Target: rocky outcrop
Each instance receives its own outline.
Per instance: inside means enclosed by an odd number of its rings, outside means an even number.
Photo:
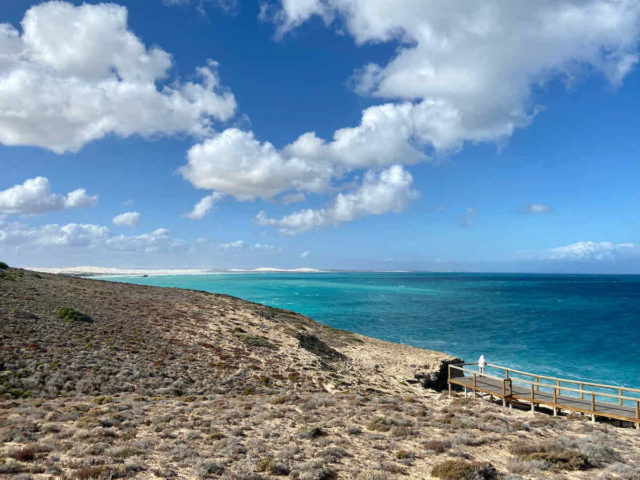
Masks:
[[[437,369],[433,369],[429,372],[421,372],[414,375],[415,379],[425,388],[440,391],[447,389],[449,371],[448,366],[451,364],[460,364],[464,362],[464,360],[458,358],[454,358],[442,361]],[[459,376],[463,373],[455,370],[451,372],[453,377]]]
[[[296,337],[299,342],[299,347],[308,351],[319,357],[325,361],[331,361],[346,360],[347,357],[335,349],[331,347],[314,335],[300,332]]]

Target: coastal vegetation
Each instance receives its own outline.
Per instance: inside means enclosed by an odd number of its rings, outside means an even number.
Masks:
[[[30,479],[205,478],[252,480],[284,478],[303,480],[351,479],[370,480],[435,478],[453,480],[554,478],[559,479],[640,479],[640,438],[635,430],[606,423],[593,424],[578,417],[558,417],[503,408],[483,400],[454,395],[453,401],[441,392],[423,388],[418,379],[447,370],[441,366],[454,359],[448,355],[385,342],[326,327],[301,315],[206,292],[111,283],[7,268],[11,280],[0,280],[0,478]]]
[[[70,307],[62,307],[56,310],[56,315],[61,319],[68,322],[83,322],[92,323],[94,319]]]

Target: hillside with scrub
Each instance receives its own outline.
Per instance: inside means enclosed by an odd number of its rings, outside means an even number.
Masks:
[[[606,423],[593,424],[580,417],[558,417],[503,408],[489,401],[442,393],[447,363],[457,359],[445,354],[377,340],[325,326],[299,314],[207,292],[123,284],[15,269],[0,263],[0,478],[26,479],[209,478],[249,480],[272,479],[326,480],[331,479],[430,479],[461,480],[545,478],[566,479],[640,479],[640,436],[635,430]]]

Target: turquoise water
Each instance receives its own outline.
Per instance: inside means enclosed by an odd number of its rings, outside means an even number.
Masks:
[[[408,273],[294,273],[256,274],[252,273],[140,277],[111,277],[107,279],[139,284],[188,288],[228,294],[267,305],[294,310],[331,326],[382,339],[449,353],[474,362],[482,352],[489,362],[549,375],[636,387],[640,387],[640,276],[583,275],[465,274]]]

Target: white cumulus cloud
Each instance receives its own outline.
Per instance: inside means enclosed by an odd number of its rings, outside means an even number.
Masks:
[[[411,165],[427,161],[440,153],[455,152],[469,142],[504,142],[517,129],[528,125],[540,109],[534,91],[554,80],[574,83],[582,77],[597,71],[617,87],[638,62],[638,40],[640,36],[640,4],[634,0],[544,0],[533,2],[524,0],[475,2],[423,0],[393,2],[386,0],[282,0],[263,6],[261,18],[272,16],[280,36],[315,16],[342,33],[347,32],[358,45],[392,42],[398,47],[387,62],[365,64],[351,77],[355,90],[362,95],[384,99],[384,103],[363,109],[359,124],[335,130],[331,138],[321,138],[311,130],[280,149],[269,142],[256,139],[253,133],[232,128],[191,148],[187,164],[180,171],[194,186],[234,196],[238,200],[271,199],[279,195],[285,203],[309,193],[324,194],[345,189],[340,183],[347,173],[363,171],[370,176],[392,165]],[[276,221],[263,214],[262,221],[290,222],[292,226],[281,225],[282,231],[305,229],[304,225],[323,225],[336,223],[329,208],[317,210],[306,209]],[[462,226],[474,223],[475,212],[467,211],[461,217]],[[530,205],[531,213],[544,213],[545,206]]]
[[[234,96],[220,84],[215,61],[197,69],[197,80],[184,82],[166,80],[173,63],[171,55],[158,47],[147,48],[139,38],[127,28],[127,8],[112,3],[73,5],[65,2],[53,1],[31,7],[23,18],[20,31],[10,24],[0,24],[0,143],[7,145],[26,145],[42,147],[56,152],[77,151],[86,143],[112,133],[125,137],[135,134],[146,136],[177,133],[210,134],[212,120],[227,120],[234,114],[236,106]]]
[[[391,212],[399,212],[405,210],[411,201],[418,195],[416,191],[412,189],[413,177],[400,166],[395,165],[377,174],[368,172],[359,188],[351,193],[339,193],[332,203],[325,208],[319,209],[304,209],[285,216],[279,219],[269,218],[264,212],[260,212],[256,218],[256,223],[260,225],[277,227],[282,235],[293,235],[307,231],[314,228],[333,226],[369,215],[379,215]]]
[[[15,222],[4,225],[0,225],[0,244],[7,246],[15,246],[20,248],[72,246],[79,247],[79,246],[88,247],[92,246],[99,242],[107,240],[109,236],[109,232],[106,227],[90,224],[82,224],[70,223],[63,226],[56,224],[51,224],[38,227],[29,227],[21,223]]]
[[[224,196],[218,192],[214,192],[204,197],[196,203],[191,211],[185,215],[188,219],[197,220],[204,218],[209,212],[213,208],[214,204],[220,200]]]
[[[569,245],[553,248],[543,254],[543,258],[552,260],[575,261],[584,261],[593,260],[598,261],[615,260],[621,258],[635,256],[640,256],[640,245],[632,243],[595,242],[591,241],[581,241]]]
[[[267,141],[262,143],[255,139],[253,133],[230,128],[216,136],[192,147],[188,152],[188,163],[180,169],[180,173],[197,188],[208,189],[234,196],[238,200],[252,200],[257,197],[268,199],[293,188],[308,191],[321,191],[326,189],[333,173],[332,167],[324,162],[317,162],[310,159],[286,156]]]
[[[162,265],[177,266],[191,265],[202,269],[204,265],[212,267],[235,267],[247,261],[249,265],[261,263],[266,258],[274,258],[283,250],[278,246],[269,244],[255,243],[250,244],[242,240],[224,241],[205,237],[190,241],[177,238],[167,228],[160,228],[137,235],[117,234],[105,226],[93,224],[80,224],[76,223],[39,225],[33,226],[23,222],[11,221],[0,215],[0,250],[5,260],[14,265],[64,266],[85,264],[89,262],[95,265],[120,266],[134,267],[143,265],[154,266]]]
[[[83,257],[93,251],[99,251],[104,255],[126,253],[176,253],[239,250],[251,250],[255,247],[249,247],[241,240],[226,243],[208,239],[201,239],[192,243],[172,237],[168,229],[162,228],[138,235],[115,235],[105,226],[90,224],[82,224],[70,223],[65,225],[53,224],[32,227],[20,222],[0,222],[0,245],[19,251],[29,251],[36,249],[55,247],[65,252],[74,251],[80,252]],[[254,249],[271,250],[268,246],[259,246]]]
[[[528,125],[536,111],[532,90],[556,78],[573,81],[584,73],[596,71],[606,76],[612,84],[618,85],[638,62],[637,48],[640,30],[640,4],[634,0],[543,0],[532,2],[527,0],[468,2],[461,1],[415,0],[396,2],[385,0],[281,0],[281,8],[274,17],[281,35],[315,15],[321,16],[328,24],[334,17],[337,30],[347,30],[357,44],[395,42],[400,45],[394,56],[385,64],[370,63],[362,67],[352,78],[357,92],[376,97],[414,102],[421,107],[412,124],[415,136],[438,149],[457,149],[466,141],[498,141],[508,138],[515,129]],[[401,103],[393,105],[399,109],[408,108]],[[397,120],[390,117],[390,126]]]
[[[133,211],[131,212],[126,212],[118,215],[114,217],[112,221],[114,225],[120,226],[133,227],[139,227],[141,219],[141,213]]]
[[[84,189],[77,189],[65,195],[52,193],[49,180],[45,177],[36,177],[31,179],[27,179],[23,184],[19,184],[0,192],[0,213],[9,214],[36,215],[52,211],[79,208],[83,207],[88,208],[95,206],[98,200],[97,196],[88,195]]]

